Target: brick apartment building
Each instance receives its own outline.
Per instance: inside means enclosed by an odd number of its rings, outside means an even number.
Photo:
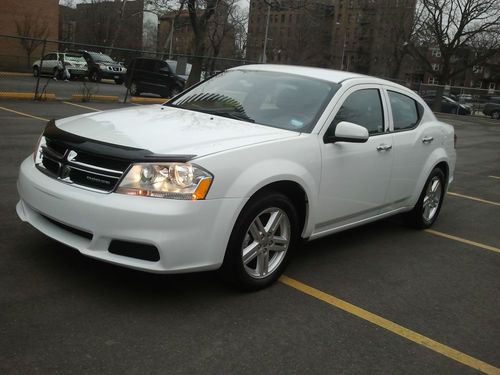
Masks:
[[[482,64],[474,66],[453,77],[448,84],[451,86],[457,86],[466,88],[483,89],[490,90],[488,91],[500,90],[500,53],[499,53],[489,58]],[[427,53],[427,58],[433,70],[438,71],[441,69],[442,60],[439,48],[428,48]],[[438,84],[437,80],[431,72],[425,72],[423,76],[423,82],[427,84]],[[455,64],[461,63],[461,60],[469,53],[474,53],[470,51],[464,50],[461,57],[456,59]]]
[[[124,2],[106,1],[91,3],[78,3],[75,8],[60,6],[60,36],[61,40],[77,44],[87,44],[109,46],[112,44],[116,47],[135,49],[143,49],[144,23],[144,0],[134,0]],[[123,6],[124,12],[120,27],[118,19]]]
[[[281,8],[271,7],[270,12],[266,53],[267,62],[329,67],[335,69],[340,69],[387,77],[401,75],[403,60],[401,52],[413,18],[415,7],[415,0],[289,0],[280,2]],[[262,61],[268,6],[263,0],[251,0],[249,17],[247,58]]]
[[[35,38],[45,38],[53,40],[58,40],[58,21],[59,15],[58,0],[1,0],[0,5],[0,35],[18,35]],[[30,71],[32,62],[40,57],[42,48],[41,43],[27,41],[23,43],[19,40],[2,37],[0,37],[0,69],[7,70],[23,70]]]

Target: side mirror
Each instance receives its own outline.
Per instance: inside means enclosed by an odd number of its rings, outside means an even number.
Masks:
[[[368,140],[369,136],[368,130],[364,127],[350,122],[344,121],[340,121],[336,126],[334,135],[325,135],[324,140],[325,143],[345,142],[356,143],[364,143]]]

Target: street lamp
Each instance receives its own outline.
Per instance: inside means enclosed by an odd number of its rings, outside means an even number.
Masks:
[[[267,47],[268,34],[269,22],[270,16],[270,12],[271,6],[268,4],[267,14],[266,25],[264,42],[262,59],[262,63],[264,63],[264,65],[267,61],[266,51]]]
[[[343,70],[344,68],[344,60],[345,54],[346,42],[347,30],[344,30],[343,46],[342,50],[342,54],[340,70]],[[336,25],[340,25],[340,22],[336,22]]]

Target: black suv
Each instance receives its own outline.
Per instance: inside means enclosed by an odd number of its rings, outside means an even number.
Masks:
[[[183,90],[185,85],[185,79],[177,75],[172,71],[167,62],[159,59],[149,58],[135,58],[128,64],[126,76],[126,85],[132,95],[137,96],[143,93],[150,93],[157,94],[163,97],[170,97],[174,96]]]
[[[119,63],[115,61],[109,56],[103,53],[80,50],[79,51],[87,62],[89,74],[88,76],[90,81],[98,82],[102,79],[113,79],[116,84],[123,84],[126,72],[126,68]]]

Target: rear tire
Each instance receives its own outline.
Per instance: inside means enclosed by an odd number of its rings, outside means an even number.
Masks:
[[[39,75],[39,69],[36,65],[34,68],[33,66],[33,75],[34,77],[38,77]]]
[[[230,237],[221,271],[225,279],[243,290],[252,291],[264,288],[274,283],[284,271],[291,254],[298,242],[299,232],[299,219],[297,211],[289,199],[284,194],[268,191],[253,198],[247,203],[237,219]]]
[[[121,79],[116,79],[114,80],[115,84],[116,84],[120,85],[123,84],[124,80],[120,78]]]
[[[493,111],[491,114],[491,118],[494,119],[500,119],[500,111]]]
[[[442,170],[436,167],[429,176],[417,203],[413,209],[405,215],[409,223],[416,228],[421,229],[429,228],[437,220],[443,201],[445,193],[445,176]]]

